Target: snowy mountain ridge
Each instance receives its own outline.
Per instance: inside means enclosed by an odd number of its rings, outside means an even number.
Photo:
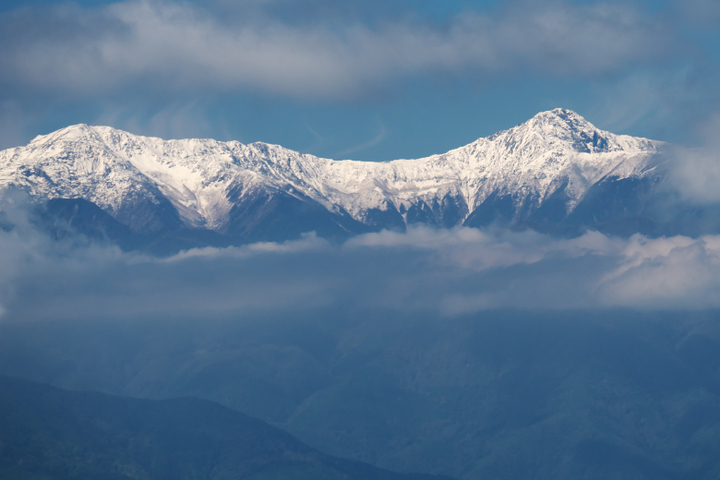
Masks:
[[[575,112],[557,109],[539,113],[528,122],[442,154],[419,159],[376,162],[324,159],[263,143],[220,142],[212,139],[168,140],[139,136],[104,126],[73,125],[32,140],[27,146],[0,151],[0,188],[18,187],[37,199],[80,198],[90,201],[132,228],[141,228],[145,220],[136,207],[141,204],[158,205],[169,202],[187,227],[199,227],[223,233],[231,222],[233,213],[259,197],[267,208],[268,200],[282,194],[304,202],[316,202],[332,214],[347,216],[369,226],[383,212],[396,216],[395,222],[410,223],[421,221],[447,226],[464,223],[478,208],[493,198],[510,198],[517,215],[537,210],[547,199],[561,191],[567,214],[580,203],[590,187],[605,179],[642,178],[654,169],[654,156],[664,146],[662,142],[609,133],[596,128]]]

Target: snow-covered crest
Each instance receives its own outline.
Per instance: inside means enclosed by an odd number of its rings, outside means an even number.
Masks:
[[[362,223],[370,211],[395,209],[408,220],[405,213],[415,204],[439,205],[448,199],[464,207],[465,217],[492,195],[510,196],[517,205],[538,206],[559,188],[564,188],[569,212],[581,200],[589,187],[607,177],[625,178],[644,175],[653,167],[652,159],[663,143],[645,139],[615,135],[596,128],[575,112],[557,109],[540,113],[525,123],[443,154],[420,159],[383,162],[337,161],[299,153],[279,146],[260,143],[219,142],[211,139],[165,140],[134,135],[108,127],[74,125],[34,139],[29,145],[0,152],[0,187],[17,186],[40,198],[85,198],[116,216],[127,203],[142,198],[158,203],[164,197],[170,201],[186,224],[221,231],[228,221],[229,212],[245,198],[262,193],[283,192],[298,198],[315,200],[332,212],[345,212]]]

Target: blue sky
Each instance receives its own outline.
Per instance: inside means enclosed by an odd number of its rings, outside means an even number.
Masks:
[[[720,2],[710,0],[611,2],[575,1],[502,1],[421,0],[377,1],[274,0],[138,1],[114,2],[5,1],[0,8],[0,149],[20,145],[37,136],[74,123],[105,124],[140,134],[165,137],[213,137],[221,140],[262,141],[330,158],[350,158],[373,161],[419,157],[446,151],[522,122],[539,111],[560,107],[573,109],[603,129],[694,146],[715,135],[720,102]]]

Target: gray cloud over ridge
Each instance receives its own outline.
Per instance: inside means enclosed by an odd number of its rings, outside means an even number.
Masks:
[[[0,32],[4,32],[0,47],[0,84],[78,95],[105,93],[137,85],[158,91],[208,89],[219,91],[256,91],[306,98],[343,98],[364,94],[411,75],[472,73],[478,76],[529,70],[547,75],[592,76],[606,74],[662,56],[671,43],[667,27],[646,19],[632,8],[606,4],[576,5],[555,2],[525,3],[488,16],[468,12],[456,16],[443,28],[401,19],[371,27],[358,22],[337,25],[307,24],[295,25],[273,18],[229,21],[192,4],[145,0],[130,0],[91,10],[64,5],[39,15],[33,10],[11,12],[0,19]]]

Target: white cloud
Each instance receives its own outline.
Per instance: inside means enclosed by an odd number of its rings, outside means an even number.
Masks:
[[[552,309],[626,307],[659,309],[720,307],[720,236],[649,238],[639,235],[626,239],[590,232],[573,239],[559,239],[529,231],[411,228],[407,233],[383,232],[358,236],[337,246],[310,233],[297,240],[281,243],[267,242],[236,247],[195,249],[164,259],[91,244],[73,238],[59,243],[36,231],[24,214],[22,199],[6,197],[0,209],[16,228],[0,231],[0,303],[5,310],[4,319],[122,318],[149,315],[176,318],[261,311],[287,314],[306,309],[322,308],[341,316],[354,309],[381,308],[428,312],[450,317],[496,308],[548,308]]]
[[[667,154],[669,159],[670,173],[668,177],[669,186],[685,200],[701,205],[712,204],[720,202],[720,190],[718,186],[720,182],[720,114],[715,114],[695,128],[704,145],[693,148],[674,146]]]
[[[19,26],[5,29],[16,38],[3,41],[0,47],[2,83],[87,94],[151,85],[155,91],[199,89],[264,91],[274,94],[321,98],[342,98],[382,88],[390,81],[418,74],[453,74],[472,73],[482,76],[527,69],[550,75],[598,75],[664,55],[668,42],[668,32],[630,8],[600,4],[580,6],[560,3],[525,3],[492,16],[467,13],[455,17],[446,29],[405,21],[393,21],[373,28],[358,22],[338,25],[306,24],[299,26],[271,18],[253,18],[253,23],[230,23],[188,3],[132,0],[93,10],[59,8],[44,16],[43,28],[22,29],[22,24],[34,21],[17,13],[3,19],[5,25],[12,21]]]
[[[716,294],[720,289],[720,236],[711,236],[695,239],[680,237],[651,240],[636,235],[623,251],[624,260],[620,267],[602,278],[600,284],[602,299],[612,305],[635,306],[654,308],[704,308],[720,306],[720,297]]]
[[[300,239],[288,241],[282,243],[272,242],[261,242],[235,247],[218,248],[214,247],[194,248],[177,254],[159,261],[170,262],[179,262],[191,258],[245,258],[260,254],[290,254],[325,250],[330,247],[329,242],[319,237],[314,232],[310,232],[302,235]]]
[[[438,230],[421,226],[412,228],[406,233],[386,231],[358,236],[346,242],[345,248],[354,248],[369,247],[418,249],[432,252],[436,262],[475,271],[521,264],[532,264],[551,256],[560,254],[572,258],[590,254],[605,255],[616,254],[622,250],[623,240],[611,238],[597,232],[589,232],[575,239],[560,240],[529,230],[522,232],[513,232],[501,229],[495,230],[481,230],[464,227]]]

